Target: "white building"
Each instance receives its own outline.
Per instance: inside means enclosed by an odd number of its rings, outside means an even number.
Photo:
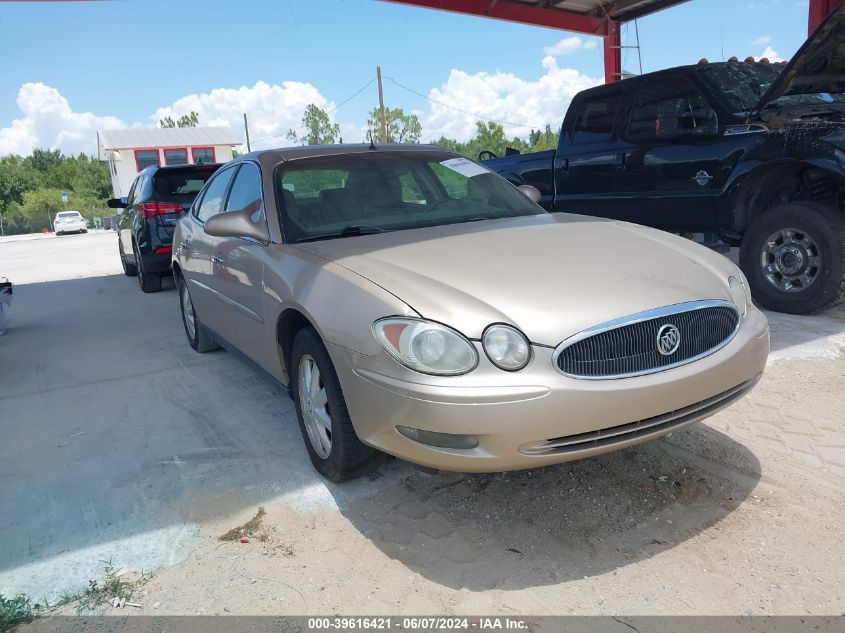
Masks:
[[[233,158],[232,148],[241,145],[242,141],[226,128],[218,127],[188,127],[184,128],[134,128],[97,131],[98,159],[108,161],[115,198],[126,196],[137,174],[143,169],[152,165],[176,165],[225,162]]]

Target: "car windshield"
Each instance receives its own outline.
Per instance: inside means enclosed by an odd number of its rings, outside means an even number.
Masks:
[[[543,210],[505,180],[469,159],[438,151],[379,151],[368,153],[353,153],[291,160],[279,167],[276,177],[283,225],[287,241],[295,242],[459,223],[487,219],[543,214]]]
[[[782,70],[782,66],[774,64],[758,63],[729,63],[702,66],[700,71],[703,78],[723,101],[726,108],[735,113],[751,111],[756,105]]]

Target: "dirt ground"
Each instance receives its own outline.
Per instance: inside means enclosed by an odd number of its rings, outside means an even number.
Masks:
[[[396,459],[367,479],[336,487],[311,472],[289,400],[225,352],[201,356],[190,353],[181,330],[174,290],[142,296],[135,281],[119,276],[113,233],[64,241],[65,256],[34,265],[38,251],[55,249],[46,241],[0,243],[0,274],[19,280],[14,327],[0,342],[0,405],[16,416],[0,415],[3,433],[12,439],[0,451],[0,592],[22,589],[54,594],[66,579],[92,572],[93,558],[111,552],[117,565],[130,569],[159,567],[138,598],[145,614],[688,614],[841,614],[845,609],[845,550],[842,546],[845,499],[845,307],[812,318],[771,314],[773,353],[762,382],[750,396],[704,423],[667,438],[605,456],[532,471],[490,475],[426,474]],[[25,325],[37,317],[54,325],[87,301],[101,302],[109,318],[130,323],[138,338],[127,351],[121,330],[102,329],[103,349],[122,350],[107,373],[87,380],[96,387],[110,381],[108,406],[94,406],[87,392],[60,405],[81,412],[60,429],[42,409],[75,379],[29,367],[47,341]],[[63,491],[69,499],[60,516],[42,516],[42,502],[59,479],[69,479],[108,452],[112,461]],[[160,366],[151,396],[135,409],[138,358],[154,353]],[[88,431],[84,439],[69,462],[55,464],[57,439]],[[15,475],[18,456],[52,465],[51,477]],[[157,542],[168,556],[152,556],[130,544]],[[69,322],[67,335],[94,327],[82,316]],[[79,292],[44,285],[78,277]],[[2,365],[12,362],[23,377],[4,382]],[[56,351],[92,362],[79,347],[61,347]],[[17,429],[21,422],[42,425],[36,434]],[[38,539],[18,536],[28,530],[42,530]],[[133,423],[143,424],[143,435],[133,439]],[[114,426],[121,426],[121,441],[110,441]],[[202,415],[192,417],[182,410],[188,403]],[[1,498],[17,504],[14,518]],[[114,510],[130,498],[132,510]],[[58,525],[77,524],[72,534]]]

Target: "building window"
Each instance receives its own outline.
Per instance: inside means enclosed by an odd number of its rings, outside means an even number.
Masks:
[[[216,162],[215,151],[213,147],[194,147],[192,150],[192,156],[194,164],[210,164]]]
[[[157,166],[160,164],[159,159],[159,152],[156,148],[152,150],[135,150],[135,156],[137,171],[140,171],[149,166]]]
[[[165,164],[169,166],[184,165],[188,164],[187,149],[183,148],[177,148],[173,149],[164,149]]]

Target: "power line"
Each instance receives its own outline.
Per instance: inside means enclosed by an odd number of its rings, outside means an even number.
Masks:
[[[377,80],[373,78],[355,92],[349,97],[326,112],[327,115],[334,112],[349,102],[360,94]],[[283,134],[275,135],[254,140],[256,143],[260,143],[276,139],[287,138],[287,131]],[[294,131],[298,131],[306,127],[304,124],[292,129]]]
[[[391,77],[385,77],[399,87],[431,102],[475,118],[492,122],[505,126],[516,127],[527,129],[543,129],[543,126],[527,125],[498,120],[461,109],[441,101],[433,99],[430,97],[404,85]]]

